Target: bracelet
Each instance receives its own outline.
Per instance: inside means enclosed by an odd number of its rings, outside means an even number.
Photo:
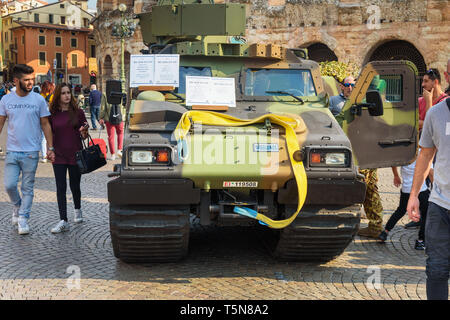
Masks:
[[[49,151],[53,151],[54,152],[55,151],[54,147],[49,147],[48,149]]]

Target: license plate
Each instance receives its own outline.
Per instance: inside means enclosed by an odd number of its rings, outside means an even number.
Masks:
[[[253,151],[256,152],[279,152],[279,145],[275,143],[256,143],[254,144],[253,145]]]
[[[224,181],[223,183],[223,187],[226,188],[238,187],[251,188],[255,188],[258,186],[258,182],[256,181]]]

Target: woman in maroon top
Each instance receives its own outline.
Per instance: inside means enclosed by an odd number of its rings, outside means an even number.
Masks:
[[[71,92],[70,87],[66,84],[61,84],[56,87],[53,98],[49,108],[51,114],[50,119],[53,134],[55,158],[52,164],[55,176],[57,192],[57,198],[60,217],[60,222],[50,231],[53,233],[58,233],[69,230],[69,225],[67,221],[67,204],[66,195],[67,185],[66,181],[67,171],[69,172],[69,183],[73,198],[75,209],[75,215],[74,222],[78,223],[82,222],[81,201],[81,188],[80,190],[81,175],[76,164],[75,153],[82,148],[80,137],[86,138],[88,133],[88,126],[83,109],[79,108]]]

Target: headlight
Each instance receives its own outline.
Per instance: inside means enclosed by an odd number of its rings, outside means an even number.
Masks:
[[[132,165],[150,165],[148,164],[155,165],[170,165],[171,161],[171,149],[166,147],[149,147],[147,148],[138,147],[134,148],[130,148],[128,154],[129,164]]]
[[[132,163],[141,164],[143,164],[152,163],[153,159],[153,153],[152,151],[138,150],[132,150],[134,151],[130,151],[130,158]]]
[[[350,167],[350,150],[340,150],[342,149],[337,150],[315,149],[311,149],[309,153],[309,167]]]
[[[345,165],[345,163],[346,157],[344,153],[327,153],[325,156],[325,163],[328,165]]]

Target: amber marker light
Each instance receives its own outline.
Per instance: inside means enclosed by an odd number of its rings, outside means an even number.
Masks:
[[[317,153],[311,153],[311,163],[321,164],[319,163],[321,163],[321,154]]]
[[[162,150],[157,153],[157,157],[156,161],[159,162],[168,162],[169,160],[168,151]]]

